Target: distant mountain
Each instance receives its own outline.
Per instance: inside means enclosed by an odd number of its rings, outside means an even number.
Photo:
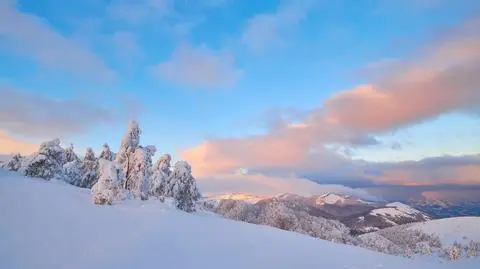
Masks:
[[[344,195],[332,193],[307,197],[289,193],[285,193],[274,197],[263,197],[253,196],[246,194],[237,194],[217,196],[208,198],[205,202],[207,206],[211,210],[228,218],[243,220],[238,214],[249,215],[254,215],[274,203],[288,209],[295,214],[304,214],[315,218],[319,218],[337,221],[347,227],[351,235],[361,234],[374,231],[385,228],[403,224],[428,220],[433,219],[428,214],[402,203],[386,203],[367,201],[348,195]]]
[[[436,218],[446,218],[468,216],[480,216],[480,202],[472,201],[458,202],[444,201],[439,200],[427,203],[422,201],[406,201],[409,205],[418,209]]]
[[[405,204],[398,202],[383,204],[377,204],[374,209],[358,216],[352,215],[340,220],[344,223],[351,229],[353,234],[360,234],[374,231],[394,226],[416,222],[426,221],[433,219],[431,216],[424,212],[415,209]]]

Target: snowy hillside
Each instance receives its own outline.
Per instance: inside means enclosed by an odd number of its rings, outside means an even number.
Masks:
[[[467,243],[471,240],[480,241],[480,217],[457,217],[455,218],[449,218],[429,221],[415,224],[411,226],[414,229],[419,229],[427,233],[435,234],[439,237],[443,244],[452,245],[455,241],[462,244]]]
[[[295,214],[301,222],[306,218],[315,217],[312,221],[324,222],[323,219],[336,220],[349,228],[351,234],[356,235],[379,230],[385,228],[408,223],[430,220],[430,216],[405,204],[397,202],[393,203],[387,203],[367,201],[354,196],[329,192],[321,195],[315,195],[307,197],[296,194],[286,193],[272,197],[253,196],[245,193],[226,194],[218,196],[209,197],[204,203],[209,209],[228,218],[266,225],[268,225],[262,216],[258,216],[267,205],[271,205],[274,199],[276,206],[280,205],[292,211],[290,215]],[[298,217],[305,213],[309,216]],[[293,230],[296,230],[297,226],[293,225]],[[293,219],[293,216],[288,216]]]
[[[452,268],[452,264],[413,260],[381,254],[355,247],[332,243],[297,234],[261,226],[232,221],[200,212],[191,214],[180,211],[154,200],[146,201],[130,200],[111,206],[100,206],[92,204],[89,190],[79,188],[60,182],[22,177],[11,173],[0,171],[0,211],[2,215],[0,222],[0,268],[18,269],[41,268],[49,269],[64,268],[100,268],[104,269],[157,268],[243,268],[363,268],[367,269],[380,268],[398,269],[411,268]],[[455,263],[455,268],[472,268],[478,260],[471,260]]]
[[[319,197],[316,199],[316,203],[317,205],[332,204],[342,204],[345,202],[345,198],[339,195],[331,193],[329,193]]]
[[[393,225],[397,225],[398,221],[396,220],[409,219],[416,221],[420,221],[431,220],[431,217],[430,217],[424,213],[409,206],[399,202],[390,203],[385,206],[387,207],[372,210],[369,215],[378,216],[382,216],[386,222],[392,223]]]
[[[270,197],[253,195],[244,193],[230,193],[228,194],[221,194],[207,197],[205,200],[213,200],[217,201],[229,199],[230,200],[238,200],[250,203],[255,203],[259,201]]]

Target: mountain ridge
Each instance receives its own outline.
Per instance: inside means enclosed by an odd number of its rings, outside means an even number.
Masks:
[[[242,201],[252,205],[266,205],[274,200],[285,205],[295,211],[301,211],[315,217],[320,217],[341,222],[349,228],[352,234],[360,234],[370,232],[389,227],[409,223],[434,219],[431,216],[406,204],[398,202],[391,202],[367,201],[355,196],[329,192],[328,193],[306,197],[297,194],[285,193],[274,196],[258,196],[238,193],[205,198],[210,209],[220,214],[225,216],[227,212],[223,212],[220,206],[223,201],[233,200],[238,202]],[[231,210],[231,203],[228,208]]]

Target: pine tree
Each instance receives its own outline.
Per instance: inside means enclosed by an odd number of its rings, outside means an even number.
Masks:
[[[127,131],[122,139],[115,161],[120,164],[122,168],[124,174],[127,179],[125,183],[125,188],[129,184],[128,180],[130,173],[133,169],[129,166],[134,163],[132,159],[136,149],[139,147],[140,137],[141,131],[137,122],[135,121],[130,121],[128,126]]]
[[[186,161],[180,161],[175,164],[175,167],[173,173],[171,177],[172,192],[177,208],[178,208],[187,212],[191,212],[195,211],[195,206],[194,202],[198,191],[195,180],[191,172],[191,167]]]
[[[92,149],[93,148],[87,148],[87,150],[81,166],[83,174],[82,177],[81,182],[79,186],[85,188],[90,188],[95,184],[98,179],[98,161]]]
[[[18,153],[17,153],[13,155],[10,160],[9,160],[1,166],[3,168],[10,171],[17,171],[21,168],[24,157],[23,157]]]
[[[103,146],[103,148],[101,154],[99,155],[99,159],[103,159],[107,160],[112,161],[115,159],[115,155],[110,149],[109,145],[106,142]]]
[[[27,176],[33,177],[37,177],[49,180],[53,178],[63,178],[63,166],[66,162],[66,156],[65,151],[60,145],[60,139],[54,139],[54,140],[45,142],[40,145],[39,151],[28,157],[22,164],[22,167],[18,170],[22,173]]]
[[[114,201],[122,198],[122,184],[124,177],[121,166],[119,164],[103,159],[99,159],[99,179],[94,185],[91,190],[92,195],[92,199],[95,204],[108,205],[112,205]]]
[[[170,190],[168,188],[171,171],[170,168],[171,164],[171,156],[168,154],[164,154],[166,155],[161,156],[154,168],[150,179],[149,186],[149,195],[156,197],[171,196]]]
[[[152,169],[152,157],[157,149],[153,146],[149,146],[145,147],[138,146],[133,155],[130,159],[129,169],[130,168],[126,183],[126,189],[130,191],[134,198],[139,198],[143,200],[148,199],[148,189],[149,179],[151,175]]]
[[[80,158],[75,154],[73,144],[69,144],[71,145],[65,149],[65,153],[66,161],[67,163],[75,161],[80,161]]]
[[[65,164],[63,167],[63,177],[66,182],[75,186],[81,186],[83,174],[84,174],[82,166],[82,161],[78,160],[74,160]]]

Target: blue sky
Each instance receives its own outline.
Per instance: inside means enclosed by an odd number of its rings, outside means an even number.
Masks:
[[[355,1],[266,0],[262,1],[218,0],[65,1],[55,0],[0,0],[0,78],[5,104],[0,103],[3,122],[0,127],[11,145],[5,148],[11,151],[24,149],[23,144],[36,144],[57,135],[66,143],[73,142],[81,152],[89,145],[97,149],[106,141],[116,148],[128,120],[135,117],[143,128],[142,144],[156,144],[160,152],[171,152],[177,159],[208,142],[208,152],[221,152],[222,159],[231,159],[228,169],[246,166],[257,171],[285,170],[282,163],[266,161],[258,166],[243,160],[245,148],[218,146],[224,142],[240,140],[250,146],[249,139],[266,141],[278,129],[305,122],[321,110],[340,92],[347,92],[361,85],[372,85],[383,78],[403,73],[394,70],[415,67],[431,48],[457,37],[455,32],[465,24],[478,20],[480,7],[477,1],[420,0],[390,1],[381,0]],[[438,99],[439,109],[433,108],[382,128],[342,124],[342,133],[375,140],[373,144],[354,145],[350,142],[331,139],[312,141],[302,154],[308,154],[319,144],[350,160],[378,162],[418,161],[425,158],[452,155],[461,157],[480,153],[480,124],[475,110],[480,102],[469,84],[468,91],[457,90],[459,95],[472,94],[472,98],[465,98],[451,104]],[[25,113],[16,113],[10,103],[25,107]],[[297,166],[311,169],[303,156]],[[219,156],[204,156],[202,166]],[[469,47],[472,52],[480,51],[477,42]],[[453,87],[441,92],[447,95],[457,89]],[[470,30],[469,35],[478,38],[478,31]],[[398,99],[408,107],[409,98]],[[185,157],[193,163],[194,170],[197,159]],[[65,99],[76,105],[64,105]],[[429,63],[439,59],[428,58]]]

